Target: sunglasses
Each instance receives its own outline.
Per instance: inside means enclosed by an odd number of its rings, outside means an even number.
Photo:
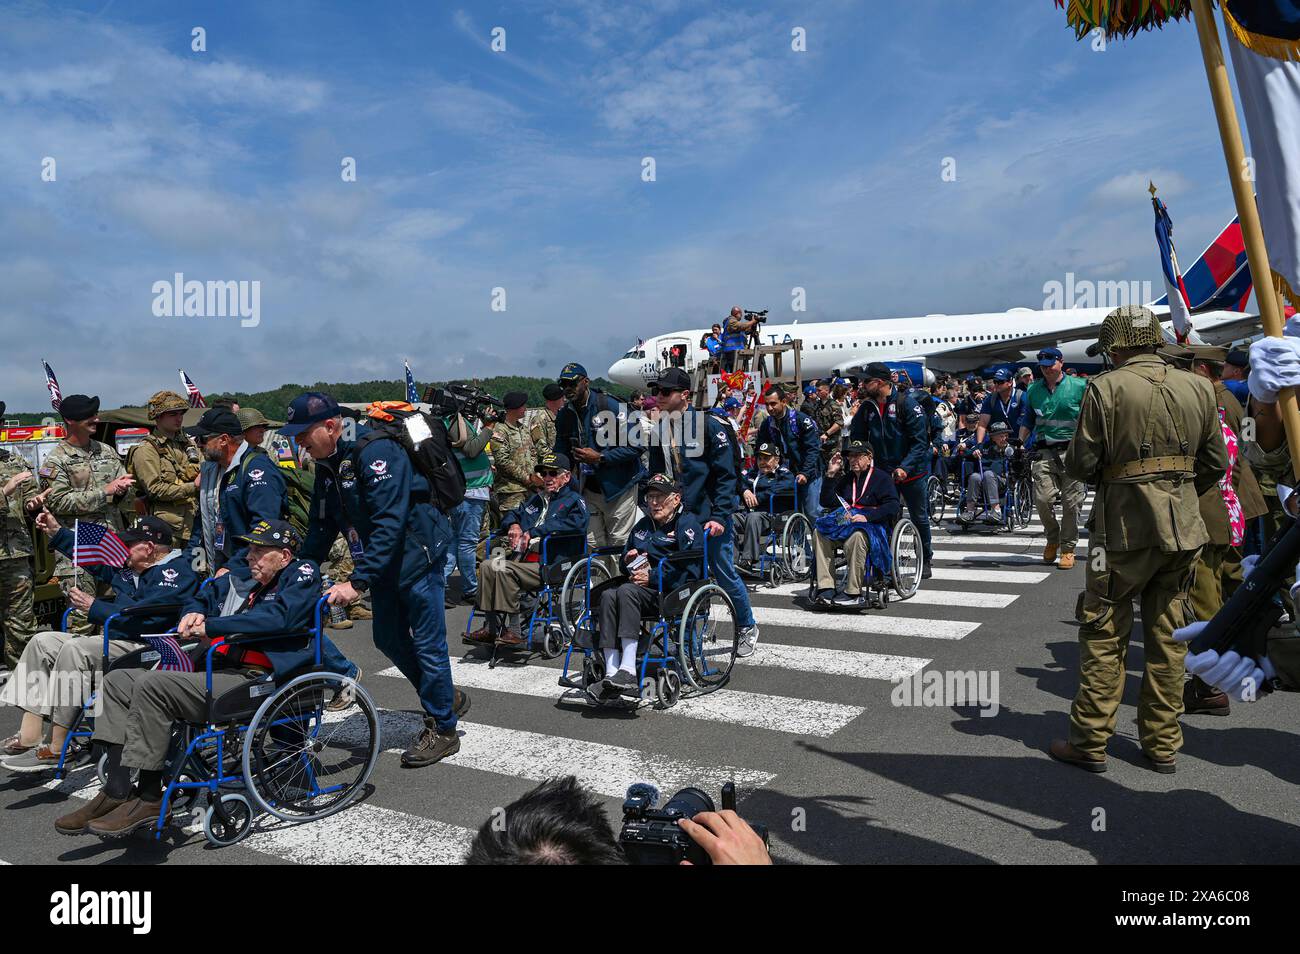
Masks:
[[[539,473],[544,478],[551,477],[555,477],[563,473],[563,471],[555,470],[540,470]]]
[[[1041,352],[1036,356],[1040,360],[1050,360],[1054,362],[1060,360],[1062,360],[1055,355],[1049,354],[1050,353]]]

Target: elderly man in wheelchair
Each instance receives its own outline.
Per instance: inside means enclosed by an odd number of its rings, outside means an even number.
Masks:
[[[26,646],[13,677],[0,689],[0,704],[19,705],[24,711],[19,732],[2,743],[5,769],[15,772],[40,772],[77,765],[89,758],[85,746],[67,744],[80,722],[97,672],[135,651],[148,648],[141,635],[164,632],[174,625],[180,605],[192,598],[200,583],[181,550],[172,550],[173,531],[158,517],[146,516],[119,535],[129,552],[124,566],[95,563],[84,568],[91,578],[112,588],[115,597],[109,602],[75,587],[69,593],[70,606],[86,613],[93,624],[105,627],[104,635],[74,636],[64,632],[40,632]],[[52,548],[73,557],[75,537],[47,511],[37,516],[36,525],[49,537]],[[47,719],[50,724],[50,741],[42,743]]]
[[[959,524],[965,526],[973,523],[982,515],[982,523],[998,526],[1004,523],[1002,503],[1007,487],[1009,462],[1016,449],[1010,442],[1010,430],[1006,422],[1000,421],[993,424],[984,443],[971,449],[967,455],[964,464],[966,470],[964,499],[957,518]]]
[[[356,669],[333,647],[320,657],[320,570],[313,561],[294,559],[302,540],[288,521],[262,521],[257,522],[240,541],[249,544],[246,557],[251,576],[225,574],[201,588],[184,609],[177,631],[182,640],[197,640],[188,667],[164,670],[114,669],[105,676],[101,690],[102,708],[95,721],[94,744],[106,750],[102,766],[105,787],[95,798],[55,822],[56,831],[69,835],[92,833],[105,838],[122,837],[146,826],[166,824],[162,808],[166,769],[174,741],[174,723],[205,724],[214,721],[214,700],[241,687],[264,682],[269,690],[295,673],[311,669],[349,675]],[[331,685],[360,693],[361,689],[350,678],[335,680]],[[316,651],[305,631],[315,623]],[[139,774],[134,789],[130,783],[133,771]],[[267,693],[249,692],[250,699]],[[225,760],[217,757],[217,772]]]
[[[821,493],[821,504],[827,511],[817,520],[815,537],[816,577],[813,605],[861,605],[867,597],[863,587],[873,574],[886,575],[892,568],[890,528],[901,512],[892,472],[875,469],[871,445],[855,440],[849,444],[843,456],[836,454],[831,459]],[[842,550],[848,564],[843,591],[837,594],[834,569],[837,552]],[[847,471],[842,459],[847,458]]]
[[[796,476],[790,469],[782,464],[779,447],[771,443],[762,443],[756,448],[755,467],[742,471],[739,482],[741,506],[733,516],[738,570],[751,575],[762,575],[766,568],[765,554],[776,526],[776,517],[782,506],[787,512],[798,510]]]
[[[527,640],[520,632],[521,595],[540,592],[550,583],[544,575],[558,562],[578,556],[585,550],[589,516],[585,501],[571,482],[570,462],[564,454],[545,453],[534,468],[543,480],[542,489],[503,516],[501,526],[509,544],[505,550],[489,547],[488,555],[480,567],[478,597],[473,615],[482,614],[485,618],[484,625],[463,637],[466,643],[516,649],[531,641],[531,627]]]
[[[637,658],[642,638],[642,620],[659,612],[663,595],[701,577],[706,535],[697,518],[682,506],[681,486],[664,474],[654,474],[646,484],[645,503],[649,513],[634,526],[620,562],[625,575],[603,583],[594,594],[598,627],[594,646],[603,656],[605,679],[586,687],[587,694],[598,702],[640,693],[640,682],[637,677]],[[700,555],[700,563],[678,558],[687,553]]]

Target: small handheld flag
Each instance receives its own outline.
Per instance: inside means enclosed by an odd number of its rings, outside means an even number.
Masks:
[[[404,362],[405,371],[406,393],[406,399],[408,403],[415,404],[419,402],[419,395],[409,366],[409,362]]]
[[[100,564],[115,567],[123,566],[129,556],[129,550],[125,543],[108,527],[92,523],[82,524],[78,519],[74,526],[75,539],[74,548],[74,566],[87,566]]]
[[[182,369],[178,369],[180,378],[191,408],[207,408],[206,403],[201,393],[190,377]]]
[[[168,634],[160,636],[151,636],[143,635],[138,637],[161,655],[157,670],[165,671],[194,672],[195,665],[174,636]]]
[[[1178,265],[1173,239],[1173,226],[1165,203],[1156,196],[1156,187],[1152,183],[1149,188],[1155,216],[1155,230],[1170,311],[1170,318],[1179,342],[1186,342],[1191,329],[1187,292]]]
[[[47,387],[50,393],[52,407],[56,412],[60,411],[62,398],[60,389],[54,373],[48,362],[42,359],[42,363],[45,374]]]

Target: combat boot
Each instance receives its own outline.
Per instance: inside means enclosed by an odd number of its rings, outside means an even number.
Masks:
[[[1230,715],[1230,700],[1226,694],[1210,686],[1198,677],[1194,676],[1184,685],[1183,696],[1185,714],[1202,714],[1220,716]]]
[[[1055,563],[1058,552],[1058,544],[1049,544],[1045,545],[1042,557],[1044,563]]]
[[[1058,565],[1060,569],[1071,569],[1075,564],[1075,552],[1068,550],[1061,553]]]
[[[348,609],[348,615],[349,619],[357,621],[364,620],[369,620],[373,618],[373,612],[361,603],[358,602],[351,605]]]

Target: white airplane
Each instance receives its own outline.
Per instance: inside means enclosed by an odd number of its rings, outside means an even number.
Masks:
[[[995,364],[1035,365],[1038,350],[1049,345],[1062,348],[1065,366],[1085,373],[1102,370],[1101,357],[1087,354],[1110,307],[1075,307],[1043,310],[1016,307],[1005,312],[957,315],[931,314],[922,317],[762,325],[759,335],[762,344],[776,344],[801,339],[801,375],[805,380],[839,374],[852,375],[877,360],[907,370],[913,382],[932,381],[934,371],[954,372],[979,371]],[[1235,219],[1183,275],[1193,310],[1192,327],[1204,343],[1224,344],[1260,333],[1259,317],[1242,311],[1250,292],[1249,272],[1240,243],[1240,231]],[[684,346],[684,364],[689,372],[710,356],[700,343],[710,328],[699,328],[658,335],[634,347],[611,365],[607,377],[624,386],[640,388],[657,378],[674,346]],[[1168,323],[1169,309],[1164,297],[1148,306],[1161,318],[1167,340],[1175,340]],[[1062,301],[1080,301],[1067,284]]]

